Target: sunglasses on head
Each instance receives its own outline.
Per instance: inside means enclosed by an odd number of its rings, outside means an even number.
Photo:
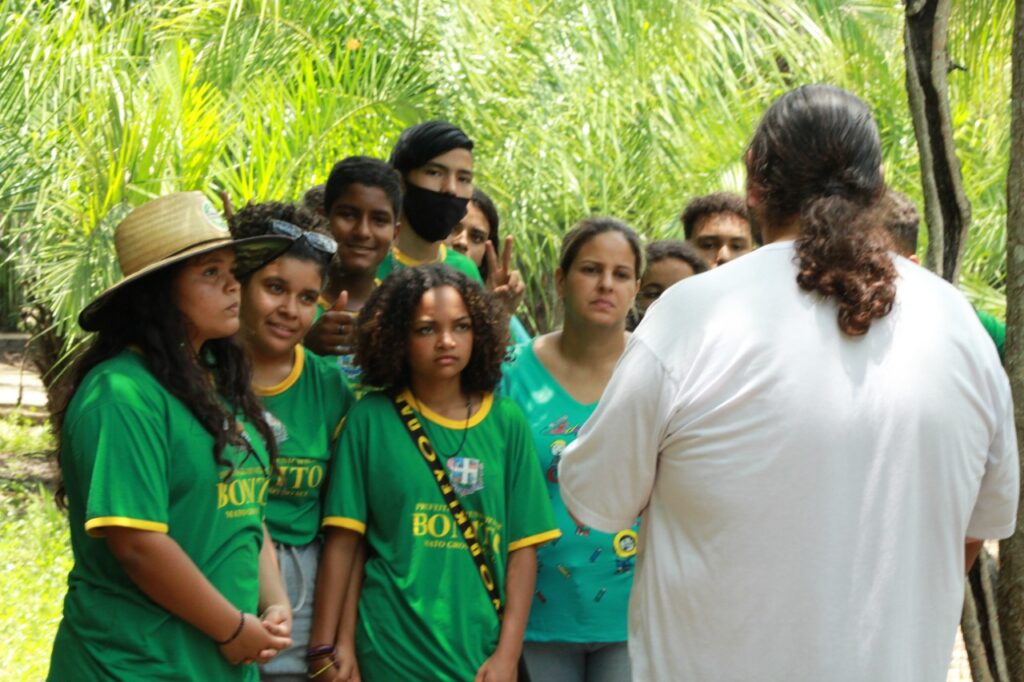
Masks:
[[[296,240],[304,238],[308,244],[317,250],[331,256],[337,251],[337,244],[334,240],[327,236],[317,232],[304,230],[293,224],[279,219],[270,219],[271,232],[278,235],[289,237]]]

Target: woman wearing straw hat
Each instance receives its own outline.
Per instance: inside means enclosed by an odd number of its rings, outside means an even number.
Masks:
[[[263,526],[266,493],[277,447],[252,390],[243,352],[229,339],[238,329],[240,289],[234,273],[255,268],[284,250],[291,241],[280,235],[232,241],[220,216],[198,191],[160,197],[135,209],[116,229],[115,241],[123,278],[92,302],[78,317],[83,329],[98,333],[72,369],[68,401],[55,412],[63,484],[58,497],[68,508],[75,564],[69,576],[63,616],[53,648],[49,679],[256,680],[257,666],[239,664],[268,660],[290,644],[291,613]]]

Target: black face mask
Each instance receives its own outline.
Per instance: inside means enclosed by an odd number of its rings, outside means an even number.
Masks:
[[[408,223],[415,233],[428,242],[437,242],[446,239],[454,228],[466,215],[469,199],[433,191],[408,183],[405,188],[403,203],[403,210]]]

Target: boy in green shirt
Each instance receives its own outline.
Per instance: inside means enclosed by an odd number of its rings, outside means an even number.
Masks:
[[[443,121],[429,121],[403,130],[392,152],[389,163],[401,176],[403,184],[403,200],[397,237],[391,251],[378,268],[377,276],[381,281],[398,269],[430,263],[443,263],[460,271],[481,284],[480,272],[470,258],[445,246],[444,241],[466,213],[473,188],[473,141],[459,128]]]

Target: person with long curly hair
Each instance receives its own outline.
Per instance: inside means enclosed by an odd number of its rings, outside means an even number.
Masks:
[[[359,315],[356,356],[367,383],[384,389],[367,395],[348,413],[324,504],[325,545],[318,575],[312,644],[317,647],[335,647],[336,679],[350,679],[355,659],[361,678],[369,681],[412,680],[507,680],[515,677],[533,593],[537,546],[558,537],[526,420],[513,400],[495,395],[508,336],[496,303],[480,286],[461,273],[441,264],[404,269],[389,276],[371,296]],[[366,543],[364,575],[355,632],[339,626],[340,613],[349,607],[345,594],[361,537]],[[428,452],[443,470],[463,510],[456,512],[439,489],[441,476],[424,460]],[[408,414],[423,429],[415,443],[401,414]],[[459,524],[468,525],[477,547],[472,555]],[[497,605],[484,584],[484,577],[498,594]]]
[[[251,388],[248,364],[232,337],[239,328],[240,287],[235,275],[258,267],[288,246],[290,239],[273,235],[232,241],[224,222],[200,192],[165,195],[136,208],[116,229],[115,241],[123,278],[84,309],[78,319],[82,329],[96,334],[71,371],[68,401],[54,412],[63,487],[59,499],[68,509],[74,562],[49,668],[49,680],[226,680],[251,682],[259,677],[256,665],[290,645],[291,613],[263,523],[266,494],[277,453],[274,435]]]
[[[1019,490],[1018,458],[1009,385],[995,350],[961,292],[895,253],[874,207],[883,190],[881,137],[868,105],[844,89],[810,84],[782,95],[765,113],[747,150],[747,205],[767,244],[733,263],[676,284],[650,309],[629,343],[597,409],[560,462],[561,493],[570,511],[583,522],[611,532],[643,512],[637,574],[630,611],[630,650],[635,679],[945,680],[963,602],[965,569],[974,561],[982,538],[1006,538],[1014,531]]]
[[[251,364],[253,389],[264,408],[264,416],[275,435],[280,453],[268,492],[266,520],[293,612],[292,646],[260,668],[262,680],[306,680],[306,653],[312,617],[313,592],[320,549],[319,531],[323,485],[330,476],[328,464],[343,419],[355,398],[335,360],[306,351],[301,342],[312,325],[320,294],[326,284],[328,268],[337,246],[331,238],[316,230],[323,227],[314,214],[294,204],[267,202],[243,207],[230,218],[231,233],[237,238],[282,234],[296,238],[287,251],[259,269],[240,278],[242,288],[239,339]]]

